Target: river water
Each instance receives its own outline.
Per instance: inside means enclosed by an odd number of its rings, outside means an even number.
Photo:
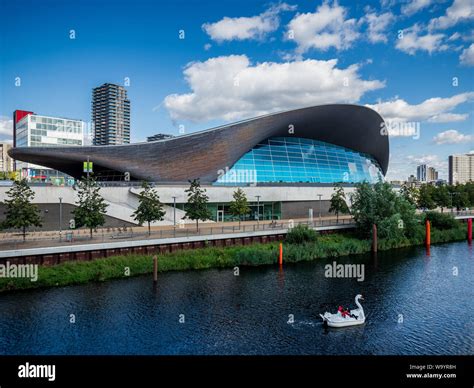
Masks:
[[[179,272],[159,274],[158,284],[154,287],[151,276],[143,276],[116,281],[0,295],[0,354],[147,354],[160,355],[183,354],[253,355],[296,354],[301,355],[342,354],[395,355],[474,354],[474,249],[465,242],[431,246],[430,256],[420,247],[378,253],[376,257],[363,255],[287,265],[281,272],[277,267],[241,268],[237,277],[232,269]],[[340,329],[323,328],[319,314],[327,310],[334,313],[339,305],[355,308],[354,296],[359,293],[365,296],[363,306],[368,320],[363,326]],[[364,264],[364,282],[351,278],[325,278],[325,265],[334,261],[340,264]],[[71,314],[75,314],[75,322],[71,323]]]

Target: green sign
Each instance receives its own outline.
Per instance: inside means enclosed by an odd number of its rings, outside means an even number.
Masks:
[[[85,161],[87,162],[83,162],[83,172],[90,173],[94,172],[93,171],[93,162],[89,162]]]

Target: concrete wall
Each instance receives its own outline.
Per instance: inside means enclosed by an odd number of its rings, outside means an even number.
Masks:
[[[330,215],[329,214],[330,201],[326,200],[322,200],[320,205],[319,200],[315,201],[310,201],[288,202],[282,202],[282,219],[288,219],[309,218],[309,208],[313,209],[313,219],[316,220],[319,215],[321,205],[321,215],[324,216]]]
[[[48,203],[46,204],[37,204],[40,210],[43,224],[42,228],[37,228],[33,227],[27,229],[30,231],[41,231],[58,230],[59,226],[59,204]],[[69,230],[69,220],[73,218],[72,211],[76,206],[69,204],[63,204],[62,209],[62,230]],[[135,226],[135,224],[105,215],[106,222],[103,227],[112,227]],[[0,203],[0,223],[5,219],[5,205]]]

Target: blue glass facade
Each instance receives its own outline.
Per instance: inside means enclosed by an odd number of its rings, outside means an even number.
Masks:
[[[244,155],[230,169],[221,173],[214,185],[223,185],[279,182],[300,183],[334,183],[338,182],[353,183],[365,181],[373,183],[383,179],[382,171],[378,163],[372,156],[354,151],[350,149],[316,140],[291,137],[273,137],[260,143]]]

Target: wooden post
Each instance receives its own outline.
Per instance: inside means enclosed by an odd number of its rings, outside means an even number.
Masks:
[[[430,245],[430,221],[428,220],[426,220],[426,246],[429,247]]]
[[[468,243],[471,244],[472,242],[472,218],[469,218],[467,221],[468,228],[467,229],[467,235]]]
[[[378,243],[377,240],[377,228],[376,224],[373,224],[372,233],[373,237],[372,246],[372,252],[377,252]]]
[[[154,257],[153,255],[153,279],[154,283],[156,283],[158,279],[158,262],[156,254]]]
[[[280,241],[279,248],[279,266],[282,266],[283,260],[283,251],[282,244]]]

